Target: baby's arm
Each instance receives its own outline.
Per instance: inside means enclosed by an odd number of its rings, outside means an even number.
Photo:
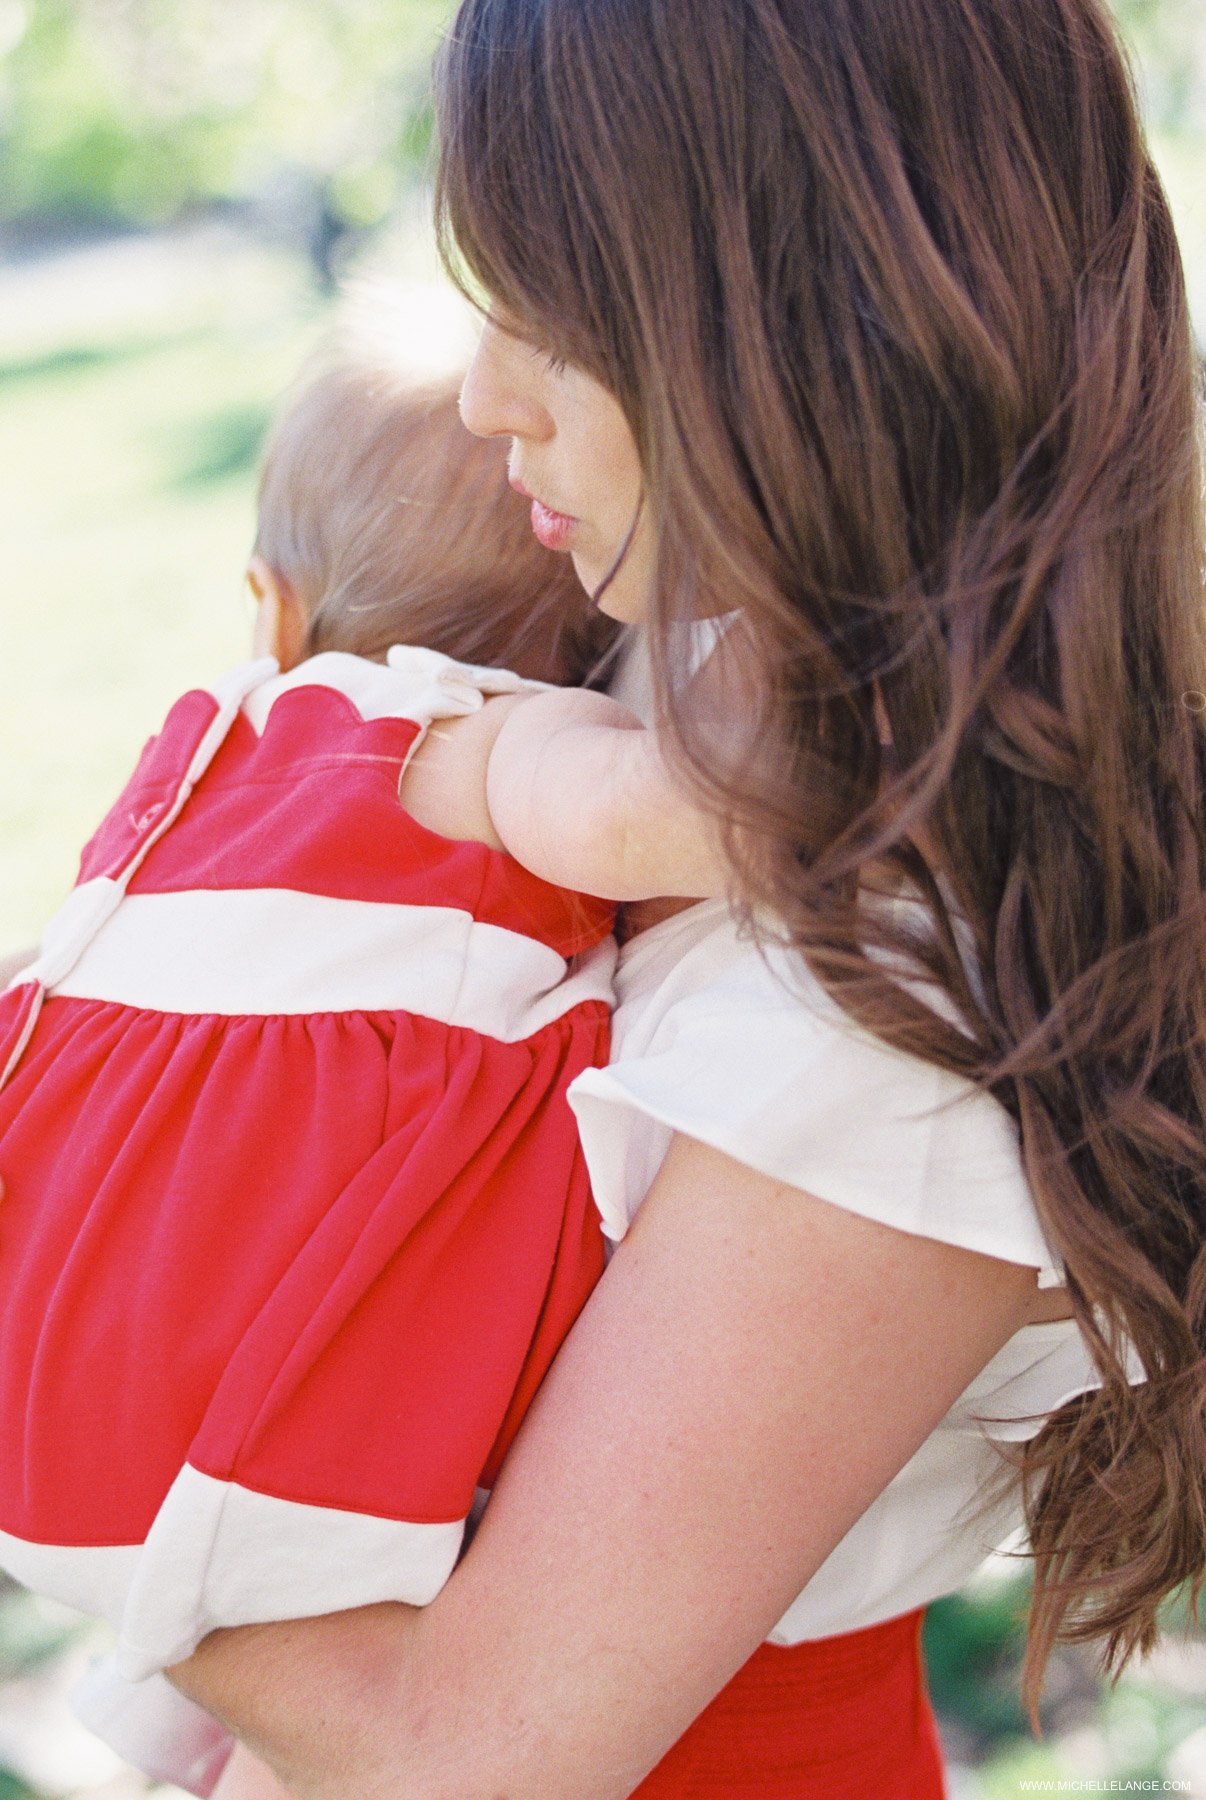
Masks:
[[[622,705],[599,693],[569,689],[535,695],[509,711],[489,753],[486,790],[490,816],[503,845],[531,871],[561,886],[619,901],[636,901],[656,896],[702,898],[725,894],[731,873],[721,850],[716,823],[685,790],[665,760],[659,738]]]

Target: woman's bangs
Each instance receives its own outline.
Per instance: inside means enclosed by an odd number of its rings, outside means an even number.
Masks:
[[[545,30],[545,7],[534,0],[465,0],[436,60],[435,86],[439,155],[436,178],[435,213],[440,256],[452,281],[478,311],[493,310],[527,340],[589,368],[600,363],[583,285],[573,277],[574,220],[581,196],[568,194],[573,132],[565,132],[549,97],[549,38],[564,52],[565,36]]]

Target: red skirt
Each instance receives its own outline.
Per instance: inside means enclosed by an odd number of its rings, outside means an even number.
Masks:
[[[839,1800],[948,1800],[937,1729],[929,1697],[921,1646],[924,1607],[870,1627],[788,1647],[763,1644],[633,1793],[634,1800]]]

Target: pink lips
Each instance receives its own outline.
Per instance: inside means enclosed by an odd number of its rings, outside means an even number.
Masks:
[[[551,551],[562,552],[568,549],[579,523],[575,517],[556,511],[537,498],[517,478],[511,478],[510,484],[521,494],[531,502],[531,528],[538,541]]]
[[[545,547],[553,551],[563,551],[567,549],[577,526],[577,520],[572,517],[552,510],[538,500],[532,500],[531,523],[534,534]]]

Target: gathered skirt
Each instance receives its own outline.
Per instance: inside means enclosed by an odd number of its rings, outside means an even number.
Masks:
[[[635,1791],[631,1800],[948,1800],[937,1728],[928,1692],[921,1642],[924,1606],[871,1627],[786,1647],[764,1642]]]
[[[577,1072],[607,1056],[608,1008],[587,1001],[514,1044],[407,1012],[228,1017],[161,1013],[97,1000],[51,996],[0,1108],[0,1567],[31,1588],[115,1624],[121,1673],[135,1682],[183,1658],[213,1627],[324,1613],[390,1599],[426,1605],[453,1569],[469,1513],[493,1479],[539,1383],[603,1269],[603,1240],[564,1088]],[[22,996],[0,997],[0,1050],[19,1022]]]

